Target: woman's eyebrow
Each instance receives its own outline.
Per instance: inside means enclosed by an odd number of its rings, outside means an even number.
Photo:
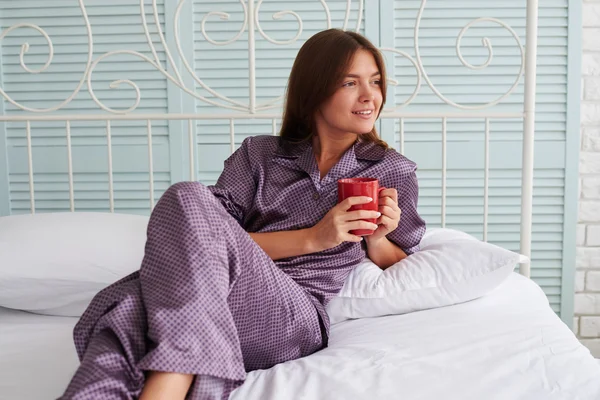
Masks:
[[[349,74],[347,75],[346,76],[346,77],[359,78],[360,78],[360,75],[354,74]],[[370,76],[373,77],[379,75],[381,75],[381,73],[379,71],[374,73]]]

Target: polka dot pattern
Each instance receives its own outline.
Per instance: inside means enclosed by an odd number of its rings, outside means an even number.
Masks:
[[[410,254],[416,250],[426,227],[416,211],[418,192],[414,163],[395,152],[369,143],[357,142],[322,180],[309,143],[291,146],[275,137],[260,136],[247,139],[225,163],[225,168],[216,185],[207,187],[195,182],[182,182],[171,186],[160,199],[150,218],[145,254],[140,270],[107,287],[96,296],[75,327],[74,340],[81,363],[62,399],[133,399],[138,397],[143,387],[145,371],[152,370],[194,374],[195,378],[188,395],[189,399],[227,399],[230,393],[243,382],[248,371],[269,368],[276,364],[308,355],[326,346],[330,326],[324,305],[339,292],[350,270],[366,256],[364,244],[346,243],[323,252],[290,258],[273,262],[247,233],[300,229],[315,225],[337,202],[337,180],[343,177],[364,176],[378,177],[384,186],[397,188],[402,215],[400,226],[387,237]]]

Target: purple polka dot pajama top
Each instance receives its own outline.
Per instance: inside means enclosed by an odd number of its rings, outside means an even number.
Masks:
[[[395,151],[365,142],[356,142],[322,180],[310,142],[292,145],[275,136],[257,136],[246,139],[238,150],[225,161],[225,167],[216,185],[207,187],[197,182],[183,182],[172,185],[159,200],[149,220],[145,253],[140,270],[114,283],[97,294],[74,329],[74,341],[81,362],[62,399],[135,399],[142,391],[146,371],[153,370],[192,374],[196,376],[188,394],[189,399],[227,399],[232,391],[242,384],[248,371],[271,368],[275,364],[312,354],[327,345],[329,322],[325,309],[328,300],[338,293],[351,269],[367,255],[364,243],[347,242],[322,252],[272,261],[246,232],[270,232],[308,228],[318,223],[337,202],[337,179],[349,177],[377,177],[384,186],[397,189],[402,216],[398,228],[387,236],[408,254],[416,252],[426,226],[417,212],[418,189],[415,164]]]

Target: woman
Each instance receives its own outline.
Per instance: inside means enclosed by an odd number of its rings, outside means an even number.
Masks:
[[[414,164],[390,148],[378,138],[374,125],[385,101],[386,79],[382,56],[368,40],[357,34],[333,29],[318,33],[305,43],[298,54],[290,76],[280,138],[265,136],[248,138],[228,160],[216,186],[207,187],[195,182],[176,183],[163,194],[150,218],[145,255],[140,270],[98,293],[73,332],[81,364],[64,395],[65,399],[117,398],[166,399],[227,399],[230,393],[243,382],[247,371],[265,368],[314,353],[327,345],[329,324],[325,303],[339,292],[350,270],[366,256],[384,269],[417,250],[426,226],[416,211],[418,190]],[[387,189],[381,192],[379,211],[348,211],[352,205],[369,202],[367,197],[351,197],[337,205],[337,179],[356,176],[376,176]],[[376,229],[372,235],[361,238],[349,233],[352,229]],[[377,218],[377,225],[367,222],[364,218]]]

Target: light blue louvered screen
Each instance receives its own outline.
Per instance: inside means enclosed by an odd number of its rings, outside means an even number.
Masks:
[[[567,82],[567,46],[568,0],[549,0],[540,2],[537,87],[532,260],[532,276],[543,288],[556,312],[560,311],[563,261],[563,219],[565,198]],[[526,38],[526,2],[518,0],[498,1],[460,1],[428,0],[423,12],[418,37],[419,48],[425,71],[436,89],[451,101],[467,106],[490,103],[509,91],[519,73],[521,62],[519,46],[509,30],[494,22],[486,21],[475,24],[465,34],[461,43],[462,57],[475,67],[484,64],[488,58],[488,51],[482,44],[482,38],[488,37],[493,49],[493,57],[488,67],[474,70],[464,66],[457,55],[456,42],[462,28],[475,19],[481,17],[496,18],[508,24],[516,33],[524,47]],[[485,119],[447,119],[447,201],[446,226],[462,230],[483,238],[484,149]],[[490,119],[489,241],[518,252],[520,236],[521,155],[523,124],[522,120]],[[406,153],[418,163],[421,189],[420,210],[431,226],[439,226],[441,222],[441,142],[442,120],[406,120],[404,124],[404,142]],[[394,0],[393,35],[386,36],[387,45],[406,52],[415,58],[415,23],[422,2],[413,0]],[[396,101],[399,105],[410,96],[416,83],[416,69],[403,57],[393,56],[388,58],[399,85],[393,89]],[[424,83],[420,94],[405,110],[418,112],[461,111],[446,104]],[[522,78],[515,91],[499,104],[488,110],[495,112],[519,112],[523,110],[524,87]],[[400,148],[400,128],[397,122],[394,129],[396,146]]]
[[[76,1],[67,0],[47,1],[7,1],[0,2],[2,30],[20,23],[36,24],[46,31],[53,43],[54,59],[47,71],[37,74],[26,73],[20,65],[19,56],[23,44],[28,41],[30,48],[23,58],[29,69],[40,69],[48,59],[49,50],[44,36],[29,27],[13,30],[2,42],[2,87],[11,98],[29,108],[42,109],[58,106],[74,93],[84,75],[89,52],[88,33],[81,9]],[[115,211],[131,213],[148,213],[149,199],[146,121],[116,122],[111,123],[113,161],[114,165]],[[116,89],[109,89],[110,82],[123,79],[133,79],[143,93],[138,113],[164,113],[168,112],[166,79],[149,64],[132,55],[114,55],[100,62],[92,76],[94,93],[107,107],[124,110],[134,105],[136,97],[134,90],[125,84]],[[105,211],[109,209],[108,181],[108,158],[106,122],[71,122],[72,146],[76,211]],[[64,122],[32,122],[31,127],[36,212],[69,210],[69,201],[66,127]],[[93,35],[93,60],[106,53],[123,49],[137,51],[153,59],[142,27],[139,1],[103,0],[86,0],[85,4]],[[30,212],[26,139],[26,126],[24,122],[5,123],[10,204],[10,213],[15,214]],[[154,172],[157,195],[170,184],[170,154],[167,125],[163,120],[153,123]],[[74,100],[51,114],[85,114],[104,113],[92,99],[85,82]],[[150,32],[158,43],[150,0],[146,0],[146,16]],[[4,115],[23,115],[27,113],[4,100]],[[159,17],[164,30],[164,9],[162,0],[158,2]],[[157,55],[164,62],[164,53],[159,46]]]
[[[543,287],[554,309],[559,312],[563,299],[565,183],[567,167],[567,102],[568,0],[549,0],[540,2],[532,277]],[[520,52],[509,31],[491,22],[478,23],[463,36],[462,54],[473,66],[485,62],[488,55],[480,40],[487,35],[495,52],[489,68],[473,71],[460,64],[454,45],[461,28],[477,17],[495,17],[511,25],[525,45],[525,1],[428,0],[424,10],[419,37],[421,55],[426,72],[437,89],[454,102],[470,105],[490,102],[509,89],[519,71]],[[18,23],[34,23],[45,29],[54,42],[54,60],[46,72],[31,75],[20,68],[19,53],[25,40],[31,45],[24,59],[29,68],[40,69],[49,58],[45,39],[31,28],[16,29],[3,40],[0,67],[3,90],[16,101],[34,109],[56,106],[73,94],[85,69],[88,49],[87,30],[77,1],[0,0],[0,19],[3,30]],[[216,1],[188,0],[183,6],[179,23],[181,49],[193,73],[214,91],[244,105],[249,102],[248,27],[234,43],[219,47],[208,42],[201,27],[212,41],[227,41],[235,37],[243,25],[243,8],[238,0]],[[269,43],[255,28],[257,104],[284,94],[284,88],[296,51],[309,36],[325,28],[325,11],[320,1],[263,1],[258,18],[263,32],[279,42],[293,39],[299,24],[291,13],[274,20],[273,14],[292,9],[302,19],[303,31],[295,44],[280,46]],[[211,114],[228,113],[181,91],[152,66],[131,55],[114,55],[103,60],[94,71],[92,82],[96,96],[108,107],[124,110],[136,103],[135,91],[125,83],[115,90],[108,87],[112,81],[130,78],[142,90],[138,113],[178,112]],[[483,120],[448,119],[447,225],[482,237],[483,207]],[[517,251],[519,236],[520,180],[522,120],[490,120],[491,141],[489,223],[489,241]],[[111,122],[116,212],[149,213],[146,121]],[[75,207],[78,211],[109,210],[106,125],[98,122],[72,122]],[[65,123],[32,122],[36,211],[40,212],[69,210]],[[154,60],[143,29],[139,0],[85,0],[94,38],[93,60],[110,51],[135,50]],[[404,120],[403,147],[407,155],[418,163],[421,189],[420,210],[432,227],[441,224],[441,119],[413,120]],[[0,214],[28,213],[30,205],[24,122],[13,122],[0,125]],[[378,45],[405,51],[414,58],[414,27],[421,0],[380,0],[366,2],[360,31]],[[188,178],[187,122],[152,122],[155,199],[173,182]],[[195,176],[205,184],[215,182],[230,151],[230,120],[194,121],[196,162]],[[401,104],[412,93],[417,77],[413,66],[407,59],[385,52],[389,74],[399,85],[390,89],[388,106]],[[158,16],[169,47],[179,66],[184,84],[199,95],[221,102],[194,80],[180,60],[173,34],[176,2],[158,1]],[[423,81],[419,96],[402,111],[415,112],[459,111],[444,104]],[[236,146],[248,135],[269,134],[273,131],[272,121],[236,120],[234,125]],[[85,82],[76,98],[56,114],[103,113],[91,99]],[[156,29],[151,0],[144,0],[147,24],[160,64],[166,67],[168,61]],[[496,112],[520,112],[523,104],[522,78],[515,92],[492,110]],[[381,135],[399,150],[401,146],[399,121],[383,122]],[[333,27],[343,27],[347,0],[328,0]],[[352,1],[347,28],[356,28],[358,1]],[[26,114],[5,100],[2,107],[5,115]],[[231,19],[224,21],[209,12],[227,12]],[[279,107],[268,112],[279,114]]]
[[[197,76],[205,78],[203,82],[219,93],[244,104],[249,104],[249,78],[248,29],[244,31],[236,42],[223,46],[216,46],[210,43],[201,30],[203,20],[208,13],[216,11],[226,12],[232,16],[229,21],[221,21],[217,16],[207,19],[205,31],[209,39],[222,42],[233,39],[242,26],[243,10],[239,1],[230,0],[219,2],[194,1],[194,59]],[[289,72],[299,48],[310,36],[327,28],[325,9],[319,1],[296,2],[292,1],[274,1],[263,3],[259,10],[259,24],[264,33],[274,41],[283,42],[289,41],[297,35],[299,25],[295,17],[289,14],[280,19],[272,19],[273,14],[292,9],[302,21],[302,31],[297,41],[286,45],[273,44],[263,37],[257,29],[255,33],[256,83],[256,103],[260,104],[283,95]],[[230,153],[229,138],[230,128],[228,120],[197,121],[200,180],[209,183],[215,182],[222,168],[222,162]],[[246,136],[259,134],[272,134],[273,128],[271,120],[254,121],[238,120],[235,124],[236,144],[241,143]],[[331,16],[331,27],[343,28],[347,2],[343,0],[335,0],[326,2]],[[232,112],[198,101],[195,108],[198,113],[225,113]],[[359,2],[353,2],[348,18],[347,29],[356,30]],[[365,21],[364,10],[359,31],[364,34],[365,24],[375,24],[373,19]],[[281,106],[265,112],[281,114]],[[280,119],[276,120],[276,130],[280,125]],[[204,94],[209,94],[204,90],[198,90]]]

